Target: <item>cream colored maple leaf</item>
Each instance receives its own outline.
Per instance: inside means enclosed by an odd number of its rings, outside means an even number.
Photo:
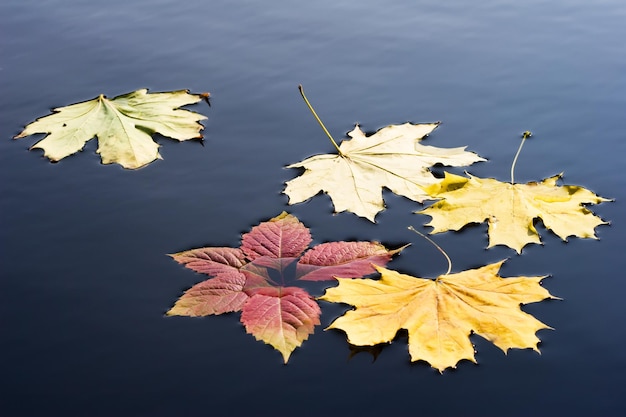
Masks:
[[[349,343],[360,346],[369,346],[392,341],[400,329],[407,329],[410,356],[412,361],[424,360],[441,372],[449,367],[455,367],[460,360],[465,359],[475,362],[474,348],[468,336],[473,332],[492,342],[506,353],[511,348],[531,348],[538,351],[536,331],[551,328],[520,309],[520,304],[538,302],[547,298],[554,298],[539,284],[544,277],[523,277],[503,278],[497,275],[504,260],[480,268],[437,277],[435,280],[414,277],[381,267],[375,266],[381,276],[380,280],[339,278],[339,286],[328,289],[320,299],[332,302],[350,304],[356,308],[333,322],[327,329],[340,329],[346,332]]]
[[[540,218],[546,228],[565,240],[570,236],[585,238],[596,238],[594,230],[597,225],[608,224],[593,213],[582,204],[596,204],[610,200],[598,196],[583,187],[567,185],[561,186],[557,185],[560,175],[545,179],[540,182],[530,182],[526,184],[515,184],[502,182],[489,178],[485,179],[472,176],[468,178],[447,173],[443,180],[425,189],[434,198],[442,200],[419,212],[431,216],[432,220],[425,225],[434,227],[431,233],[437,233],[449,230],[458,230],[468,223],[477,223],[488,222],[489,247],[501,244],[510,247],[520,253],[525,245],[531,243],[541,244],[539,236],[533,224],[535,219]]]
[[[466,166],[484,159],[474,153],[465,151],[464,147],[446,149],[422,145],[417,142],[425,137],[437,127],[439,123],[421,124],[406,123],[401,125],[391,125],[383,128],[371,136],[366,136],[358,125],[348,134],[352,139],[341,142],[338,154],[327,154],[314,156],[288,166],[288,168],[305,168],[305,172],[300,176],[288,182],[284,191],[289,197],[289,205],[302,202],[322,191],[328,193],[334,205],[336,212],[349,211],[375,222],[375,215],[385,208],[381,188],[386,187],[393,192],[418,202],[428,199],[428,195],[423,188],[437,181],[428,168],[438,163],[450,166]]]
[[[53,161],[57,161],[83,149],[86,143],[94,137],[98,137],[98,150],[103,164],[118,163],[126,168],[135,169],[161,158],[158,151],[159,145],[152,140],[151,135],[156,132],[179,141],[202,137],[200,132],[204,127],[197,122],[207,118],[200,114],[177,108],[203,100],[203,96],[190,94],[186,91],[178,91],[148,94],[146,88],[110,99],[102,95],[92,100],[54,109],[55,113],[41,118],[29,124],[15,139],[38,133],[50,133],[32,147],[44,149],[44,155]]]

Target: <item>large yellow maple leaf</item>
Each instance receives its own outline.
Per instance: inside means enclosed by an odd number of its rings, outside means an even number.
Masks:
[[[473,332],[492,342],[506,353],[509,348],[531,348],[538,352],[536,331],[551,328],[520,309],[520,304],[538,302],[548,298],[555,298],[539,284],[544,277],[521,277],[503,278],[497,275],[504,260],[476,269],[440,276],[435,279],[417,278],[381,267],[375,266],[381,276],[380,280],[364,279],[338,278],[339,286],[328,289],[320,299],[353,305],[356,309],[347,312],[332,323],[327,329],[340,329],[346,332],[349,343],[359,346],[371,346],[392,341],[400,329],[407,329],[410,356],[412,361],[424,360],[441,372],[449,367],[455,367],[460,360],[465,359],[475,362],[474,348],[468,336]]]
[[[419,124],[406,123],[401,125],[391,125],[381,129],[371,136],[366,136],[358,125],[348,135],[352,140],[344,140],[338,147],[338,154],[329,154],[317,155],[286,167],[291,168],[305,168],[305,172],[300,176],[287,182],[284,192],[289,196],[289,205],[302,202],[322,191],[326,192],[333,202],[336,212],[349,211],[366,218],[373,222],[377,213],[384,209],[382,188],[386,187],[393,192],[418,202],[423,201],[429,197],[423,188],[437,181],[428,168],[438,163],[449,166],[466,166],[484,159],[474,153],[466,151],[464,147],[447,149],[421,145],[417,142],[427,136],[437,127],[439,123]]]
[[[97,153],[101,155],[103,164],[118,163],[125,168],[134,169],[139,168],[161,157],[158,151],[159,145],[152,140],[151,135],[156,132],[179,141],[202,137],[200,131],[204,128],[199,122],[207,117],[178,107],[198,102],[208,96],[208,92],[202,95],[190,94],[185,90],[157,93],[149,93],[145,88],[109,99],[102,95],[91,100],[54,109],[53,114],[40,118],[26,126],[16,139],[39,133],[45,133],[49,135],[31,147],[44,149],[44,155],[53,161],[57,161],[82,150],[86,142],[95,137],[99,138]]]
[[[554,176],[538,182],[531,182],[524,184],[501,182],[495,179],[470,176],[467,178],[445,172],[445,178],[440,182],[429,186],[426,190],[434,198],[442,200],[417,213],[430,215],[433,219],[425,225],[433,227],[432,233],[461,229],[465,224],[488,222],[489,247],[501,244],[509,247],[520,253],[525,245],[531,243],[541,244],[540,238],[533,224],[535,219],[540,218],[547,229],[551,230],[565,241],[570,235],[582,238],[596,238],[594,230],[596,226],[607,223],[592,213],[584,204],[596,204],[610,200],[600,197],[583,187],[568,185],[561,186],[557,185],[560,175]]]

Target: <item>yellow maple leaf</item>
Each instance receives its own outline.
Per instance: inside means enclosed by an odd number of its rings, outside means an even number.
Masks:
[[[538,302],[548,298],[555,298],[539,284],[544,277],[521,277],[503,278],[497,275],[504,260],[476,269],[440,276],[433,280],[414,277],[381,267],[375,266],[381,276],[380,280],[364,279],[338,278],[339,286],[328,289],[320,299],[353,305],[356,309],[347,312],[332,323],[327,329],[340,329],[346,332],[350,344],[361,346],[369,346],[393,341],[399,329],[407,329],[410,356],[412,361],[424,360],[441,372],[449,367],[455,367],[460,360],[465,359],[475,362],[474,348],[468,336],[473,332],[492,342],[506,353],[509,348],[531,348],[538,352],[536,331],[551,328],[520,309],[520,304]]]
[[[426,190],[433,198],[442,200],[417,213],[430,215],[433,219],[426,225],[434,227],[431,233],[437,233],[449,230],[458,230],[468,223],[481,223],[488,220],[489,247],[501,244],[509,247],[520,253],[525,245],[531,243],[541,244],[539,236],[534,226],[535,219],[540,218],[547,229],[551,230],[565,241],[570,236],[596,239],[595,227],[602,224],[608,224],[588,210],[584,204],[597,204],[609,200],[598,196],[583,187],[569,185],[559,186],[557,182],[562,174],[545,179],[540,182],[530,182],[526,184],[516,184],[514,175],[515,166],[525,141],[533,135],[530,131],[525,131],[511,167],[511,182],[507,183],[489,178],[485,179],[471,176],[467,178],[446,173],[443,181],[431,185]]]
[[[433,227],[432,233],[461,229],[465,224],[488,222],[489,247],[501,244],[509,247],[520,253],[525,245],[531,243],[541,244],[540,238],[533,224],[535,219],[540,218],[547,229],[551,230],[565,241],[570,235],[582,238],[597,238],[594,231],[596,226],[607,223],[592,213],[582,204],[597,204],[609,200],[598,196],[583,187],[568,185],[561,186],[557,185],[560,175],[554,176],[538,182],[531,182],[524,184],[508,183],[489,178],[484,179],[472,176],[468,178],[447,173],[443,180],[425,189],[433,198],[442,199],[418,213],[429,215],[433,219],[425,225]]]
[[[337,212],[350,211],[375,223],[375,215],[384,209],[382,190],[384,186],[393,192],[418,202],[423,201],[429,197],[423,188],[437,181],[428,168],[436,164],[451,166],[466,166],[484,159],[474,153],[466,151],[464,147],[446,149],[422,145],[417,143],[433,131],[440,123],[390,125],[381,129],[371,136],[367,136],[357,125],[348,135],[351,139],[337,144],[319,118],[305,96],[300,85],[300,91],[309,108],[337,150],[338,154],[326,154],[313,156],[295,164],[291,164],[286,168],[305,168],[305,172],[300,176],[288,181],[284,191],[289,197],[289,204],[301,203],[322,191],[329,195]]]
[[[157,159],[161,159],[158,150],[159,145],[152,140],[151,135],[156,132],[179,141],[202,137],[200,132],[204,127],[197,122],[207,118],[197,113],[178,108],[208,98],[208,93],[197,95],[189,94],[186,90],[148,94],[147,89],[142,89],[110,99],[103,95],[91,100],[54,109],[53,114],[40,118],[26,126],[16,139],[39,133],[45,133],[49,135],[31,147],[44,149],[44,155],[53,161],[57,161],[83,149],[85,143],[95,137],[99,138],[97,153],[101,155],[103,164],[117,163],[126,168],[133,169],[139,168]]]

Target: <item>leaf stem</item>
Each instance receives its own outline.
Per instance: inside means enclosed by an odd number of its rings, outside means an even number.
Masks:
[[[513,184],[515,183],[514,178],[514,171],[517,160],[523,146],[527,138],[531,137],[532,133],[529,131],[525,131],[522,135],[522,140],[515,156],[511,167],[511,183]]]
[[[340,155],[343,156],[343,154],[340,149],[338,145],[325,126],[315,111],[305,95],[302,85],[300,84],[298,87],[301,95],[308,107],[311,112],[317,121],[331,141],[334,146]]]
[[[436,247],[445,257],[448,263],[448,268],[445,274],[443,275],[448,275],[451,271],[452,265],[450,257],[447,254],[442,248],[431,239],[422,233],[413,228],[413,226],[409,226],[408,229],[416,233],[427,240],[428,241]]]

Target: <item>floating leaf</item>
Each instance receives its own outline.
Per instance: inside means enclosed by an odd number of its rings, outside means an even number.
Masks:
[[[359,277],[374,272],[370,264],[385,265],[389,260],[389,256],[400,251],[405,247],[390,251],[381,244],[374,242],[330,242],[318,245],[306,252],[300,259],[297,265],[296,273],[299,280],[318,281],[328,280],[329,276],[352,276]]]
[[[351,304],[355,308],[333,322],[328,328],[340,329],[346,332],[350,344],[364,346],[371,346],[392,341],[400,329],[407,329],[410,356],[412,361],[424,360],[441,372],[449,367],[455,367],[460,360],[465,359],[475,362],[474,349],[468,337],[473,332],[492,342],[506,353],[509,348],[531,348],[538,351],[536,332],[549,327],[520,309],[520,304],[538,302],[547,298],[554,298],[539,284],[544,277],[526,277],[504,278],[497,275],[503,261],[476,269],[440,276],[434,280],[414,277],[376,266],[381,275],[380,280],[338,278],[339,286],[328,289],[320,299],[332,302]]]
[[[192,287],[181,296],[174,306],[168,311],[168,315],[193,316],[191,317],[222,314],[228,312],[240,311],[243,306],[249,297],[244,290],[246,282],[246,275],[236,271],[223,273],[212,279],[204,281]]]
[[[291,286],[301,280],[319,281],[331,280],[339,273],[349,273],[354,276],[362,276],[375,272],[374,265],[384,265],[402,249],[388,250],[378,242],[334,242],[324,243],[307,250],[311,237],[309,230],[294,216],[284,212],[277,216],[252,228],[250,232],[243,235],[240,248],[208,247],[190,250],[171,255],[176,261],[197,272],[214,277],[195,285],[183,294],[167,314],[185,316],[204,316],[242,310],[241,322],[245,325],[247,332],[281,352],[286,363],[294,349],[303,342],[319,323],[319,307],[313,298],[303,289]]]
[[[184,265],[188,268],[200,273],[214,276],[224,272],[236,271],[247,263],[243,252],[240,248],[220,247],[206,247],[204,248],[194,249],[170,255],[179,263]]]
[[[490,178],[484,179],[472,176],[468,178],[446,173],[445,177],[441,182],[434,184],[426,189],[432,197],[442,200],[417,213],[429,215],[433,219],[426,225],[433,227],[432,234],[452,230],[458,230],[468,223],[477,223],[488,222],[489,248],[498,244],[505,245],[521,253],[523,247],[530,243],[541,243],[539,236],[533,224],[535,219],[540,218],[547,229],[551,230],[565,241],[570,235],[582,238],[596,238],[594,230],[597,225],[608,224],[587,209],[583,204],[596,204],[610,200],[598,196],[583,187],[567,185],[561,186],[557,185],[560,175],[545,179],[540,182],[530,182],[526,184],[520,184],[501,182]]]
[[[406,123],[401,125],[390,125],[367,137],[358,126],[348,134],[352,139],[341,142],[338,154],[327,154],[310,157],[301,162],[290,165],[287,168],[305,168],[305,172],[300,176],[288,182],[284,191],[289,197],[289,205],[302,202],[322,191],[327,192],[333,202],[336,212],[349,211],[366,218],[374,223],[376,214],[384,209],[382,190],[384,186],[397,194],[419,202],[427,199],[428,195],[423,188],[437,181],[428,168],[436,164],[455,166],[466,166],[484,159],[473,153],[460,148],[445,149],[422,145],[417,142],[425,137],[437,127],[439,123],[421,124]]]
[[[248,333],[254,335],[256,339],[271,345],[282,354],[286,364],[293,350],[301,345],[314,330],[315,326],[320,324],[319,318],[321,311],[317,303],[305,290],[295,287],[270,287],[257,290],[243,307],[241,319]]]
[[[159,145],[152,140],[151,135],[157,133],[180,141],[202,137],[200,131],[204,128],[199,122],[207,117],[178,107],[202,101],[203,96],[190,94],[186,91],[178,91],[148,94],[146,88],[109,99],[102,95],[92,100],[54,109],[55,113],[41,118],[29,124],[15,139],[39,133],[50,134],[31,148],[40,148],[44,150],[44,155],[53,161],[57,161],[82,150],[86,143],[94,137],[98,138],[98,152],[101,156],[103,164],[117,163],[126,168],[133,169],[139,168],[161,157],[158,151]]]
[[[278,216],[270,220],[252,228],[250,232],[243,235],[241,249],[249,260],[253,261],[258,258],[262,257],[279,258],[291,258],[299,256],[308,246],[312,239],[309,230],[295,217],[284,212]]]
[[[349,211],[375,222],[375,215],[384,209],[382,190],[385,187],[397,194],[419,202],[427,199],[428,195],[422,188],[437,181],[428,168],[436,164],[455,166],[465,166],[485,159],[471,152],[466,152],[464,148],[445,149],[422,145],[417,143],[433,131],[440,123],[390,125],[381,129],[371,136],[366,136],[358,125],[348,134],[351,138],[338,144],[330,134],[306,97],[300,84],[299,90],[307,106],[334,146],[338,153],[313,156],[295,164],[291,164],[286,168],[304,168],[305,172],[300,176],[287,182],[284,192],[289,196],[289,205],[302,202],[321,192],[326,192],[331,198],[336,212]]]

